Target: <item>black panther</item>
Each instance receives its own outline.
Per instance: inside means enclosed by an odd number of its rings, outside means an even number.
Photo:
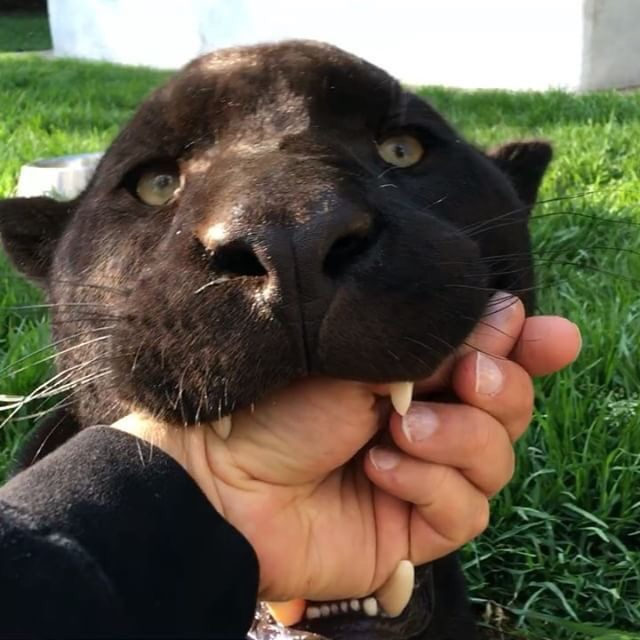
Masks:
[[[316,374],[366,382],[412,382],[426,377],[464,341],[481,316],[494,290],[513,291],[532,310],[533,273],[527,221],[552,150],[542,141],[513,142],[486,153],[469,144],[433,107],[380,69],[331,45],[293,40],[281,43],[223,50],[196,59],[145,101],[108,149],[87,189],[72,202],[58,202],[48,198],[11,199],[0,202],[0,233],[5,250],[19,270],[42,286],[52,306],[53,338],[65,341],[56,363],[62,377],[81,374],[84,383],[71,392],[68,407],[47,417],[22,455],[26,464],[40,458],[82,427],[116,420],[137,407],[179,427],[217,420],[302,377]],[[349,610],[305,620],[302,626],[330,638],[469,640],[476,636],[457,559],[451,556],[416,569],[416,584],[409,604],[398,618]]]

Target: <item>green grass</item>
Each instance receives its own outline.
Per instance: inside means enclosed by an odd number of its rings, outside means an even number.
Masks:
[[[539,206],[531,223],[538,266],[540,312],[565,314],[581,326],[585,342],[579,361],[569,369],[538,384],[537,418],[518,450],[518,470],[513,482],[494,503],[491,530],[467,549],[466,560],[474,597],[494,600],[511,611],[512,621],[524,621],[531,638],[593,638],[611,629],[640,629],[640,368],[640,145],[635,143],[640,133],[640,94],[603,93],[576,97],[558,92],[514,95],[502,92],[461,92],[436,89],[424,93],[474,140],[489,146],[509,138],[542,137],[553,141],[557,156],[545,181],[541,200],[580,196]],[[622,638],[620,631],[610,637]]]
[[[475,599],[497,601],[505,610],[509,630],[518,627],[513,638],[640,638],[640,574],[640,295],[640,213],[638,209],[640,158],[640,95],[632,93],[573,96],[560,93],[518,94],[425,89],[425,94],[471,139],[485,146],[513,138],[543,137],[553,141],[557,153],[540,198],[572,197],[540,206],[532,223],[540,285],[539,305],[542,312],[566,314],[582,327],[585,345],[579,361],[570,369],[538,384],[537,417],[526,438],[518,445],[519,463],[515,481],[494,501],[492,529],[466,550],[467,570]],[[103,149],[145,94],[167,75],[149,70],[5,55],[0,57],[0,197],[12,193],[20,165],[37,157]],[[47,344],[46,313],[7,308],[39,300],[37,292],[17,278],[0,259],[0,364],[0,370],[25,357],[40,360],[44,354],[28,355]],[[48,365],[40,362],[15,375],[1,373],[0,394],[26,394],[48,375]],[[0,467],[7,464],[29,420],[11,423],[0,435]]]
[[[4,14],[0,13],[0,52],[17,52],[47,50],[52,48],[51,38],[47,16],[43,14],[31,13],[16,13]]]
[[[46,60],[34,55],[0,54],[0,198],[13,194],[21,165],[37,158],[101,150],[107,146],[123,122],[149,91],[167,77],[167,73],[138,68],[129,69],[101,63],[84,63],[71,60]],[[14,308],[41,302],[38,291],[17,277],[0,252],[0,395],[24,395],[35,389],[50,373],[50,361],[40,362],[48,354],[42,351],[17,364],[12,364],[46,344],[48,340],[47,316],[43,309],[18,310]],[[42,405],[35,403],[22,409],[0,434],[0,477],[5,473],[8,465],[33,420],[28,417],[50,406],[51,402]],[[16,369],[20,370],[11,376],[8,372]]]

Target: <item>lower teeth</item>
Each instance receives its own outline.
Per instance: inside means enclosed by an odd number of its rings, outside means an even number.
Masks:
[[[372,617],[378,615],[378,604],[374,597],[370,597],[365,599],[363,603],[363,610],[367,615]]]
[[[306,608],[305,613],[305,618],[309,620],[314,620],[340,614],[345,614],[351,612],[361,612],[370,617],[376,617],[381,611],[378,602],[374,597],[368,597],[361,600],[355,599],[348,601],[341,601],[317,605],[311,605]]]

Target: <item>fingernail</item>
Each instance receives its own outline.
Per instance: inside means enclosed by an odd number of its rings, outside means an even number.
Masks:
[[[503,389],[504,377],[500,368],[494,360],[479,351],[476,355],[476,376],[475,389],[477,393],[487,395],[494,395]]]
[[[510,319],[516,307],[517,298],[509,293],[498,291],[491,297],[486,309],[484,317],[485,322],[499,331],[503,331],[510,326]]]
[[[396,467],[400,461],[400,456],[395,452],[387,448],[378,446],[372,448],[369,452],[370,459],[376,469],[380,471],[389,471]]]
[[[438,428],[439,422],[437,413],[424,404],[414,402],[408,412],[404,417],[402,423],[402,429],[405,436],[410,442],[418,442],[423,441],[430,437]]]

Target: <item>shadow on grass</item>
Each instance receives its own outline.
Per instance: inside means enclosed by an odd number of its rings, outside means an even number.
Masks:
[[[51,49],[52,45],[47,14],[12,12],[10,13],[0,13],[0,52],[21,52],[46,50]]]
[[[619,92],[612,90],[578,95],[562,91],[533,92],[513,92],[494,90],[461,90],[439,87],[423,87],[417,91],[456,125],[463,125],[466,130],[476,127],[500,127],[506,126],[528,129],[545,129],[553,126],[622,123],[640,122],[640,92],[634,91]]]

